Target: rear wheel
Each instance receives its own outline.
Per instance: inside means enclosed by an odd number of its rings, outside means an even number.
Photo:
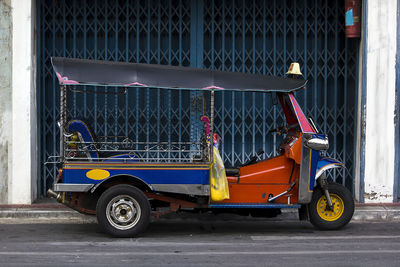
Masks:
[[[100,197],[97,204],[96,211],[98,222],[104,232],[117,237],[132,237],[141,233],[147,228],[150,220],[150,205],[146,196],[138,188],[128,185],[116,185],[106,190]]]
[[[352,217],[354,212],[354,201],[352,196],[349,190],[343,186],[336,183],[328,183],[328,189],[332,202],[333,206],[333,210],[330,210],[324,192],[321,188],[316,188],[313,194],[312,199],[308,207],[310,222],[316,227],[320,229],[327,230],[333,230],[338,229],[348,224]]]

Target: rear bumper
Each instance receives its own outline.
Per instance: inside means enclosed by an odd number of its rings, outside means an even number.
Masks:
[[[54,183],[53,190],[56,192],[87,192],[95,185],[93,184],[70,184],[56,183],[55,185]]]

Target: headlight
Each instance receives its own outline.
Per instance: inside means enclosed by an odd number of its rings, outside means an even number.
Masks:
[[[327,137],[323,138],[312,138],[306,142],[306,146],[314,150],[328,150],[329,146],[329,142]]]

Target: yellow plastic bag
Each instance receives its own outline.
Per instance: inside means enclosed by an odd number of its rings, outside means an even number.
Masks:
[[[213,146],[213,163],[211,164],[210,173],[210,192],[211,200],[214,201],[221,201],[225,199],[229,199],[229,189],[225,171],[225,168],[221,157],[217,148]]]

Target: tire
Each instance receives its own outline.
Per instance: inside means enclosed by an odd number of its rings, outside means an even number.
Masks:
[[[97,203],[96,212],[98,222],[103,231],[115,237],[133,237],[145,231],[150,221],[150,214],[151,208],[148,200],[142,191],[131,185],[122,184],[120,185],[113,186],[105,191],[100,197]]]
[[[352,217],[354,212],[354,201],[352,195],[348,189],[343,186],[336,183],[328,183],[328,190],[334,205],[334,211],[326,210],[326,198],[323,191],[320,187],[315,188],[311,201],[308,205],[308,209],[310,221],[315,227],[324,230],[334,230],[339,229],[343,227],[348,224]]]

